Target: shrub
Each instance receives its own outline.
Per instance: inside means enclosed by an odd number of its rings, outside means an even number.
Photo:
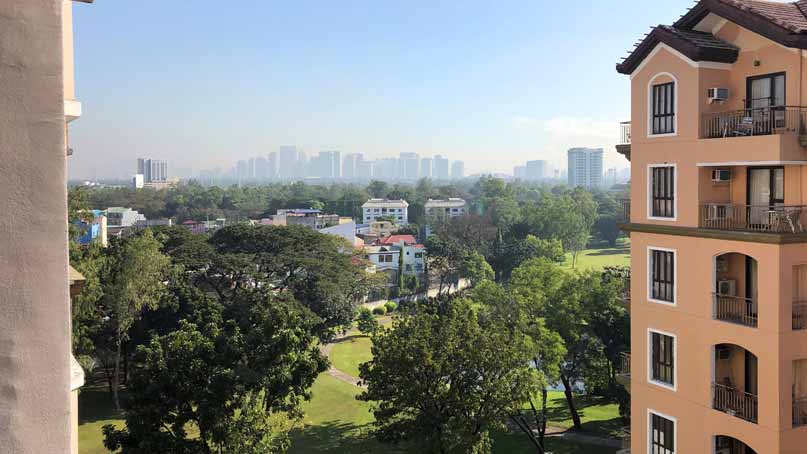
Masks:
[[[397,308],[397,304],[396,303],[392,301],[387,301],[384,306],[386,310],[387,314],[388,313],[394,312]]]
[[[373,314],[378,315],[385,315],[386,313],[386,307],[384,306],[377,306],[379,307],[375,307],[372,311]]]

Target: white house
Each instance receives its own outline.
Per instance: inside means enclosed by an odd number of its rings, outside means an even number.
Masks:
[[[407,225],[408,221],[408,208],[409,204],[404,200],[374,199],[370,199],[362,205],[363,213],[363,223],[368,224],[379,218],[387,218],[394,221],[397,225]]]
[[[446,200],[437,200],[429,199],[425,205],[425,212],[427,216],[442,217],[447,218],[461,216],[467,214],[466,200],[459,198],[450,198]]]

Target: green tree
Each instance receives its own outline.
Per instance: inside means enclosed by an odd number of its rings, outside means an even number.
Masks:
[[[519,332],[499,323],[496,317],[485,316],[478,303],[460,298],[443,302],[439,307],[420,305],[411,315],[396,319],[390,329],[383,330],[373,337],[373,360],[360,366],[360,377],[368,387],[357,399],[378,402],[375,411],[375,437],[384,442],[411,440],[422,444],[424,451],[438,453],[490,453],[489,430],[503,427],[503,421],[538,389],[538,378],[530,366],[531,352],[530,340]]]
[[[317,318],[298,303],[253,290],[226,308],[211,306],[210,322],[202,326],[183,320],[178,330],[156,337],[138,351],[138,366],[131,380],[125,414],[126,428],[118,429],[111,425],[104,426],[105,446],[110,450],[124,454],[142,454],[158,452],[197,453],[282,453],[288,445],[287,432],[290,426],[282,421],[297,421],[301,418],[300,402],[310,397],[310,388],[319,373],[327,369],[327,360],[320,355],[312,332]],[[190,426],[198,430],[198,437],[187,433]]]
[[[475,251],[470,252],[465,254],[460,265],[460,275],[465,278],[466,278],[474,285],[478,284],[486,280],[494,280],[494,271],[482,255]]]
[[[357,327],[359,331],[363,334],[368,335],[374,334],[377,330],[379,326],[379,323],[373,315],[371,310],[366,308],[362,308],[359,312],[357,319]]]
[[[572,253],[574,267],[579,254],[587,246],[593,224],[596,219],[597,205],[590,192],[582,188],[576,188],[571,191],[557,195],[544,191],[540,200],[529,204],[525,207],[524,216],[531,233],[540,238],[561,240],[564,250]]]
[[[144,309],[157,306],[165,290],[164,279],[170,260],[160,252],[161,245],[148,228],[140,234],[119,240],[115,239],[110,243],[100,274],[100,279],[103,294],[102,298],[105,315],[109,321],[109,328],[114,346],[114,373],[112,387],[113,397],[117,409],[121,409],[118,393],[120,383],[121,361],[124,345],[129,338],[129,329],[141,316]]]

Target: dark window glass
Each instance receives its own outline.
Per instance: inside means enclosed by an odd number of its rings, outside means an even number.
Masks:
[[[652,351],[651,364],[652,372],[651,377],[653,380],[673,386],[674,384],[674,340],[672,337],[657,333],[652,333],[651,337]]]
[[[675,190],[675,168],[671,166],[667,167],[651,167],[651,217],[658,217],[671,218],[675,216],[675,200],[674,196]]]
[[[651,258],[650,262],[651,270],[651,298],[655,300],[666,301],[671,303],[675,301],[674,288],[674,253],[670,251],[651,250]]]
[[[674,422],[660,416],[651,413],[651,454],[674,454]]]
[[[652,134],[670,134],[675,132],[674,122],[675,120],[675,102],[674,83],[667,83],[652,86]]]

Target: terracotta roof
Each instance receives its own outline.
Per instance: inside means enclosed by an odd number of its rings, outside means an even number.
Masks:
[[[391,245],[396,244],[402,241],[407,245],[411,245],[416,243],[416,238],[412,235],[392,235],[378,241],[378,244],[387,245]]]
[[[737,50],[726,47],[731,45],[722,41],[710,34],[693,30],[697,25],[711,13],[741,26],[787,47],[807,49],[807,0],[801,0],[794,2],[782,2],[759,0],[702,0],[671,26],[658,26],[638,45],[623,62],[617,65],[617,71],[626,74],[631,74],[659,42],[669,45],[695,61],[708,61],[732,63],[736,60]]]
[[[624,74],[631,74],[659,43],[663,43],[679,51],[694,61],[708,61],[724,63],[732,63],[736,61],[739,51],[737,47],[716,37],[709,33],[681,29],[664,25],[659,25],[648,35],[623,62],[617,65],[617,71]]]
[[[804,0],[793,3],[753,0],[719,0],[721,2],[768,20],[795,33],[803,33],[807,32],[807,15],[804,14],[807,10],[807,1]]]

